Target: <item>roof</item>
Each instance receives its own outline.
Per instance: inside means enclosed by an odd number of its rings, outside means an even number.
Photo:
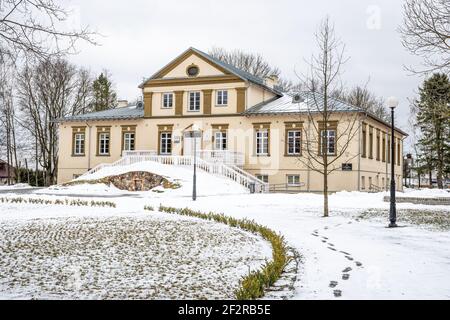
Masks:
[[[322,94],[313,92],[300,92],[299,94],[303,101],[299,103],[293,102],[293,97],[290,95],[284,95],[281,97],[272,99],[254,106],[248,109],[244,113],[244,115],[273,114],[292,114],[318,111],[319,112],[323,110],[324,99]],[[364,111],[364,110],[337,99],[328,97],[329,103],[333,111],[352,112]]]
[[[264,79],[255,76],[250,73],[243,70],[239,69],[234,66],[224,62],[202,51],[192,47],[191,47],[185,51],[170,62],[164,67],[143,82],[139,87],[143,87],[149,80],[157,79],[160,72],[168,66],[175,62],[179,59],[185,55],[190,52],[194,52],[202,57],[232,74],[242,79],[242,80],[251,82],[264,88],[270,91],[279,96],[282,96],[282,92],[276,89],[277,88],[272,88],[266,85]]]
[[[295,94],[300,95],[302,102],[299,103],[293,102],[293,96],[289,95],[284,95],[281,97],[276,97],[272,99],[254,106],[246,110],[243,115],[247,116],[264,115],[282,115],[297,114],[313,112],[319,112],[323,111],[324,99],[324,95],[317,92],[300,92]],[[356,112],[363,113],[375,120],[389,127],[391,124],[385,121],[374,114],[367,111],[361,108],[354,106],[336,98],[328,97],[328,102],[334,112]],[[405,136],[409,135],[397,127],[396,126],[395,130]]]
[[[102,120],[122,120],[144,118],[144,112],[143,108],[136,105],[130,105],[127,107],[117,108],[96,112],[73,116],[66,117],[58,119],[57,121],[79,121]]]

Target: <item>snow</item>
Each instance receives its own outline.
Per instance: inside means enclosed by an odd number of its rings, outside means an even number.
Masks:
[[[405,188],[404,192],[397,195],[400,197],[408,197],[429,198],[439,198],[446,197],[444,198],[450,197],[450,193],[449,190],[437,189],[413,189]]]
[[[132,168],[116,168],[98,173],[93,179],[111,172],[115,174],[144,167],[153,172],[165,175],[171,179],[180,179],[183,188],[176,190],[167,190],[161,194],[149,192],[135,194],[134,198],[117,196],[107,199],[117,203],[117,209],[81,208],[50,207],[42,210],[18,206],[16,210],[4,210],[6,205],[0,203],[0,221],[20,216],[24,219],[47,219],[57,217],[75,216],[79,219],[107,214],[113,217],[129,217],[142,213],[143,205],[182,207],[187,207],[197,210],[223,213],[229,216],[252,219],[282,234],[290,246],[301,254],[302,259],[294,294],[295,299],[450,299],[450,233],[448,229],[430,228],[426,225],[418,225],[402,219],[401,212],[408,211],[414,214],[439,212],[441,218],[450,215],[450,208],[446,206],[433,206],[404,203],[397,203],[400,228],[387,229],[389,204],[382,199],[389,193],[339,192],[330,196],[330,218],[322,218],[323,196],[316,194],[254,194],[242,193],[242,188],[229,180],[199,172],[197,201],[191,201],[192,171],[186,168],[149,164],[140,164]],[[396,195],[433,196],[448,196],[444,192],[434,189],[417,191],[407,190]],[[375,217],[362,215],[370,209],[375,211],[380,215]],[[30,195],[34,197],[56,199],[58,195]],[[335,290],[340,290],[343,295],[339,298],[335,297]],[[338,282],[334,288],[329,286],[332,281]],[[104,195],[110,195],[109,190],[104,190]],[[97,196],[101,197],[103,185]],[[343,279],[344,274],[349,276],[348,280]]]
[[[25,183],[17,183],[19,184],[9,185],[0,185],[0,190],[9,190],[20,189],[35,188]]]
[[[37,194],[48,194],[63,195],[67,194],[88,195],[94,195],[101,196],[106,194],[111,195],[124,195],[128,194],[128,191],[121,190],[112,185],[110,186],[102,183],[94,184],[84,183],[86,184],[82,184],[70,186],[62,186],[56,185],[48,188],[37,190],[32,193]]]
[[[192,187],[193,173],[192,168],[181,166],[166,165],[148,161],[150,162],[142,162],[127,166],[106,167],[92,174],[75,179],[75,181],[90,180],[95,180],[103,178],[107,176],[118,175],[134,171],[145,171],[160,175],[167,178],[170,181],[180,183],[181,187],[177,189],[170,189],[156,188],[147,192],[131,193],[151,197],[162,197],[173,196],[190,197],[192,193]],[[229,179],[217,175],[211,175],[201,170],[197,170],[197,193],[207,196],[214,195],[237,194],[249,193],[248,189],[241,185]],[[70,192],[78,194],[91,194],[92,191],[96,195],[98,190],[88,184],[80,186],[69,186],[64,188],[58,187],[58,190],[52,189],[45,189],[38,192],[42,193],[63,194]],[[106,193],[111,194],[118,193],[127,194],[127,191],[119,190],[115,189],[105,189]],[[154,191],[164,191],[161,193]]]
[[[206,299],[232,299],[242,277],[252,270],[259,268],[271,255],[270,244],[253,234],[221,224],[203,220],[155,212],[134,212],[126,209],[118,210],[91,208],[84,210],[74,207],[49,207],[24,204],[2,204],[0,217],[0,271],[2,278],[0,285],[0,299]]]

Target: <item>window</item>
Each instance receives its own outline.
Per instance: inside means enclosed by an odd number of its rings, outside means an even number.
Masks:
[[[268,155],[269,153],[269,130],[267,129],[258,129],[256,132],[256,155]]]
[[[321,154],[327,153],[327,155],[335,155],[336,153],[336,130],[322,130],[321,132],[322,138],[322,142],[321,140],[322,146]]]
[[[364,157],[365,159],[366,155],[366,126],[367,125],[363,124],[362,129],[362,157]]]
[[[198,75],[199,74],[199,70],[198,66],[194,65],[190,65],[192,66],[189,66],[186,70],[187,75],[190,77],[194,77]]]
[[[189,95],[189,111],[196,111],[194,112],[200,111],[200,92],[190,92]]]
[[[401,164],[401,141],[402,140],[398,139],[397,148],[397,165],[400,166]]]
[[[100,133],[99,136],[99,147],[98,154],[101,155],[109,155],[110,151],[110,134],[108,133]]]
[[[301,131],[297,130],[291,130],[287,131],[287,154],[290,155],[297,155],[301,154]]]
[[[172,152],[172,133],[170,132],[161,132],[160,135],[160,154],[165,155],[170,155]]]
[[[264,183],[268,183],[269,182],[268,175],[261,174],[257,174],[256,177],[258,179],[264,182]]]
[[[73,179],[76,179],[80,177],[82,175],[80,174],[73,174]]]
[[[125,132],[123,135],[123,150],[126,151],[131,151],[135,150],[135,133],[133,132]]]
[[[372,159],[373,159],[373,129],[371,126],[369,129],[369,158]]]
[[[366,189],[365,181],[365,177],[363,175],[361,178],[361,189],[364,190]]]
[[[371,190],[372,186],[372,177],[369,177],[369,187]]]
[[[73,154],[78,156],[86,154],[85,153],[85,134],[83,133],[76,133],[74,136],[74,147]]]
[[[380,134],[381,133],[377,132],[376,143],[376,160],[379,161],[380,161]]]
[[[300,175],[287,175],[287,182],[288,186],[300,186]]]
[[[215,150],[227,150],[227,132],[225,131],[216,131],[214,137],[214,146]]]
[[[226,106],[228,103],[228,91],[226,90],[218,90],[216,94],[216,105],[219,106]]]
[[[383,132],[382,147],[382,162],[386,162],[386,136]]]
[[[391,139],[390,135],[388,135],[387,140],[387,162],[390,163],[391,159]]]
[[[163,108],[172,108],[173,106],[173,94],[171,93],[164,93],[163,96]]]

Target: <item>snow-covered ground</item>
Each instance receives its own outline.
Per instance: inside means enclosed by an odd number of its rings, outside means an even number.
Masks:
[[[403,197],[409,197],[428,198],[433,198],[450,197],[450,190],[444,190],[435,188],[433,189],[413,189],[405,188],[405,189],[403,193],[399,193],[398,196]]]
[[[84,194],[89,195],[102,195],[106,194],[111,195],[130,194],[148,197],[166,197],[181,196],[190,197],[192,193],[192,187],[193,171],[187,167],[160,164],[155,162],[142,162],[127,166],[107,167],[90,175],[81,177],[75,180],[95,180],[112,175],[119,175],[127,172],[136,171],[146,171],[160,175],[166,178],[170,181],[179,183],[181,187],[177,189],[165,189],[161,187],[154,188],[153,190],[145,192],[130,192],[118,189],[113,186],[108,186],[101,184],[94,185],[90,184],[85,184],[69,186],[56,186],[37,191],[35,193],[48,194],[75,194],[80,195]],[[242,194],[249,193],[248,189],[240,185],[229,179],[219,176],[213,176],[198,169],[197,174],[197,191],[204,196],[234,194]]]
[[[271,257],[271,245],[255,235],[225,225],[197,219],[141,210],[130,210],[124,206],[120,209],[80,208],[61,206],[48,207],[25,204],[0,204],[0,299],[207,299],[232,299],[241,279],[250,270],[258,268]]]
[[[386,192],[379,193],[341,192],[330,196],[330,218],[322,218],[322,196],[314,194],[236,194],[224,192],[229,189],[238,190],[242,187],[227,180],[223,187],[219,183],[225,179],[204,174],[198,182],[199,186],[198,199],[194,202],[189,198],[192,181],[192,170],[180,174],[182,168],[172,168],[177,174],[166,173],[173,179],[183,179],[184,192],[169,192],[161,194],[151,192],[139,194],[137,198],[119,197],[107,199],[117,203],[117,209],[108,209],[113,216],[127,216],[142,212],[143,205],[182,207],[223,213],[230,216],[252,219],[277,231],[284,235],[288,243],[303,256],[294,298],[300,299],[335,299],[341,294],[340,299],[450,299],[450,233],[448,227],[450,208],[443,206],[433,206],[398,203],[400,229],[387,229],[389,204],[383,201]],[[432,228],[429,224],[419,225],[403,218],[402,212],[417,214],[437,215],[448,223],[442,228]],[[54,216],[45,210],[33,214],[23,209],[9,212],[7,216],[39,217]],[[95,215],[97,211],[90,208],[72,208],[78,217]],[[57,217],[69,216],[71,211],[58,208]],[[34,195],[32,197],[53,198],[58,196]],[[217,193],[211,193],[208,189],[214,187]],[[434,192],[425,190],[422,194]],[[366,215],[367,210],[374,214]]]
[[[7,185],[0,185],[0,190],[7,190],[22,189],[35,188],[25,183],[17,183],[19,184]]]

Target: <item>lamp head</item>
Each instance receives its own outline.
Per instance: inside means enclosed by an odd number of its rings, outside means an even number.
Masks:
[[[388,106],[392,109],[394,109],[398,106],[399,102],[399,100],[395,97],[389,97],[387,100],[387,102]]]

